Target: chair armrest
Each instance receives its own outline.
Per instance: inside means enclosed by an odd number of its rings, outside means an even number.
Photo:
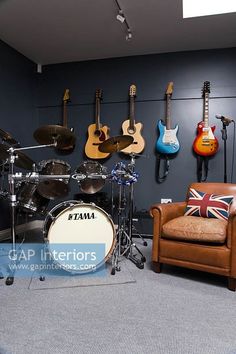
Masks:
[[[159,254],[159,240],[161,233],[162,225],[168,221],[172,219],[183,215],[187,204],[186,202],[174,202],[176,203],[161,204],[157,204],[153,205],[150,209],[150,214],[153,218],[153,232],[152,253],[152,261],[157,262],[158,262]]]
[[[155,220],[155,217],[159,216],[160,227],[165,223],[174,218],[184,215],[187,203],[185,202],[174,202],[176,203],[158,204],[154,204],[150,209],[150,214]]]
[[[228,230],[227,241],[227,245],[231,250],[231,277],[236,278],[236,210],[235,212],[230,214],[229,221]]]

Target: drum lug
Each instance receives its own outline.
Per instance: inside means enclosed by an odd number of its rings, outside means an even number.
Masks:
[[[78,200],[77,203],[80,204],[84,204],[84,201],[82,200]],[[72,206],[74,205],[73,203]]]

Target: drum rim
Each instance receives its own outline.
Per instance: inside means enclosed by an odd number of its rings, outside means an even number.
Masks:
[[[60,215],[66,211],[69,207],[73,207],[77,205],[82,206],[92,206],[95,208],[99,209],[108,219],[111,224],[113,232],[113,238],[111,246],[107,254],[101,262],[96,265],[97,269],[98,268],[110,258],[111,258],[115,248],[116,244],[116,232],[115,225],[111,217],[105,210],[98,206],[94,203],[84,203],[83,201],[73,200],[68,200],[70,201],[65,201],[60,203],[52,208],[48,213],[45,219],[45,221],[43,226],[43,230],[44,238],[50,253],[50,249],[48,246],[50,245],[48,237],[49,232],[52,225]],[[52,221],[52,222],[49,227],[47,232],[45,231],[45,227],[47,223],[46,221],[49,217],[53,217],[54,216],[50,213],[57,209],[56,207],[58,207],[66,203],[73,203],[74,201],[74,204],[72,204],[68,207],[62,210]],[[60,268],[72,274],[82,274],[89,273],[93,272],[91,270],[85,271],[74,271],[69,270],[64,267],[58,262],[54,260],[53,261],[58,264],[59,264]]]
[[[42,160],[38,163],[38,167],[39,166],[43,168],[49,163],[55,162],[60,164],[63,165],[64,165],[70,168],[71,171],[71,165],[65,161],[64,160],[56,159],[49,159],[47,160]]]

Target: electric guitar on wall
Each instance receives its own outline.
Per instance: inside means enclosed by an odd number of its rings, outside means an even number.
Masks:
[[[102,90],[97,88],[96,93],[96,102],[95,123],[88,126],[88,138],[85,147],[85,153],[88,158],[93,159],[102,159],[107,157],[111,154],[109,153],[104,153],[99,151],[99,145],[103,142],[109,138],[109,130],[108,126],[105,126],[100,123],[100,106],[102,98]]]
[[[156,148],[157,152],[165,154],[173,154],[177,153],[180,147],[178,139],[177,140],[178,125],[176,125],[174,129],[171,129],[170,116],[170,106],[171,98],[173,91],[173,82],[169,82],[168,85],[166,92],[166,116],[164,124],[163,121],[159,120],[157,127],[159,130],[159,137],[156,143]]]
[[[62,126],[67,128],[68,123],[67,112],[67,103],[69,102],[70,98],[69,93],[69,89],[66,89],[63,96],[63,121]]]
[[[203,90],[204,106],[204,110],[203,121],[199,122],[197,128],[197,135],[193,143],[193,149],[195,153],[201,156],[211,156],[215,154],[217,152],[218,148],[218,141],[216,137],[214,136],[215,126],[210,127],[209,124],[209,100],[210,86],[210,82],[205,80]]]
[[[70,99],[69,90],[70,89],[65,89],[65,91],[63,97],[63,119],[62,125],[63,127],[71,130],[72,133],[74,130],[74,128],[68,128],[68,124],[67,109],[67,105]],[[76,138],[74,134],[74,132],[71,137],[71,140],[70,144],[62,148],[59,149],[61,150],[68,151],[72,150],[75,146]]]
[[[129,91],[130,106],[129,109],[129,119],[124,121],[122,125],[123,136],[124,135],[128,135],[132,137],[134,139],[132,143],[126,148],[122,150],[121,151],[128,154],[133,153],[137,153],[137,154],[141,153],[144,149],[145,145],[145,142],[141,134],[141,132],[143,125],[142,123],[135,123],[134,114],[134,105],[136,94],[136,87],[135,85],[131,85]]]

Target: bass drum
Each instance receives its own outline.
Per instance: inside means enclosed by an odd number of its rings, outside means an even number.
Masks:
[[[45,220],[43,231],[50,255],[50,259],[60,268],[72,273],[86,273],[96,270],[106,262],[111,256],[115,246],[115,227],[109,215],[102,209],[93,204],[82,203],[77,201],[71,200],[59,204],[52,209],[48,214]],[[89,256],[85,260],[81,255],[89,254],[97,250],[97,245],[102,245],[102,252],[98,252],[92,263],[92,267],[89,266]],[[88,262],[82,262],[83,266],[81,268],[81,262],[74,261],[75,259],[81,261],[88,261]],[[58,252],[64,254],[63,258],[58,256]],[[64,256],[70,253],[70,257]]]

